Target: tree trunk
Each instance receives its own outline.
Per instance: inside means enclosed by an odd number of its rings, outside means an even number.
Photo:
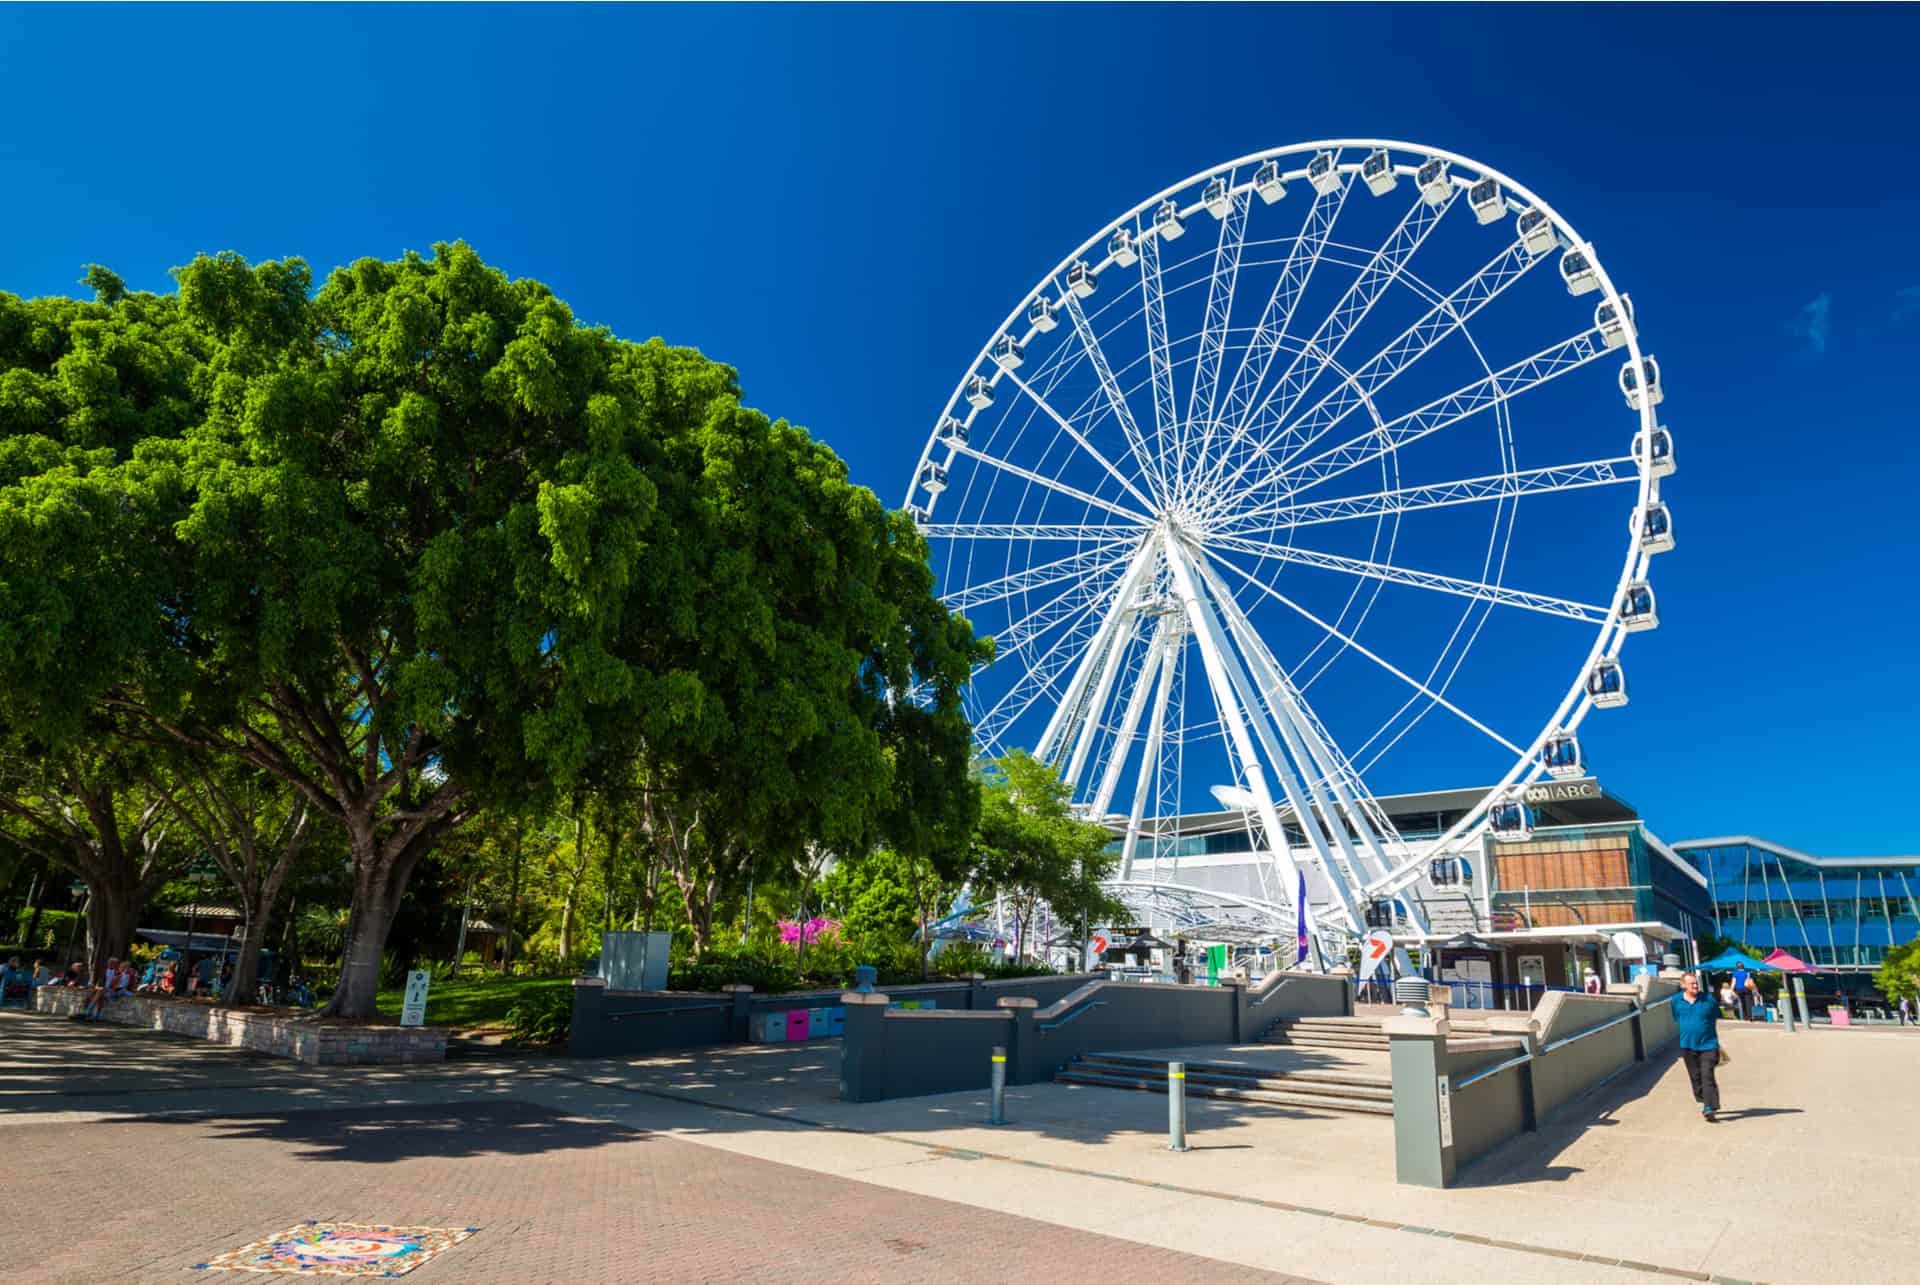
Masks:
[[[92,880],[86,914],[89,943],[88,966],[90,976],[96,979],[104,977],[108,958],[124,959],[128,951],[138,915],[145,902],[136,884],[110,879]]]
[[[39,949],[33,945],[37,938],[48,885],[52,880],[54,872],[50,865],[43,861],[42,868],[30,894],[31,909],[29,923],[22,944],[32,949]]]
[[[382,845],[375,836],[372,817],[349,815],[342,820],[354,858],[355,882],[353,908],[343,948],[339,985],[320,1015],[327,1017],[374,1019],[384,947],[418,856],[431,849],[441,836],[430,829],[416,832],[412,838],[395,846]]]
[[[515,951],[520,877],[524,838],[524,827],[516,822],[513,853],[510,864],[510,904],[505,929],[505,943],[502,957],[501,970],[503,976],[510,973]]]
[[[257,1003],[258,979],[258,958],[267,936],[270,908],[262,906],[250,908],[239,955],[235,962],[231,985],[223,991],[223,1003],[230,1006]]]
[[[361,899],[349,922],[342,954],[339,984],[321,1015],[351,1018],[370,1018],[375,1015],[384,945],[398,906],[398,897],[390,897],[382,888]]]

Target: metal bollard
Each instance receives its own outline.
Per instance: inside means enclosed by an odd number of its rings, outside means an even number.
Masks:
[[[1007,1055],[1005,1047],[996,1046],[992,1048],[991,1069],[991,1113],[989,1123],[994,1126],[1006,1124],[1005,1113],[1006,1063]]]
[[[1168,1150],[1182,1152],[1189,1149],[1186,1139],[1185,1062],[1168,1062],[1169,1138]]]

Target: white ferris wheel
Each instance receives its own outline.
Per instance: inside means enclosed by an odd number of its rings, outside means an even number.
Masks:
[[[1626,705],[1623,638],[1657,624],[1649,561],[1674,543],[1659,481],[1675,468],[1657,362],[1642,352],[1633,311],[1590,244],[1536,193],[1480,162],[1407,142],[1341,139],[1271,149],[1200,171],[1120,214],[1039,278],[964,370],[921,453],[906,501],[929,541],[939,593],[998,648],[972,682],[970,712],[984,754],[1024,747],[1060,768],[1080,809],[1123,834],[1117,892],[1155,921],[1245,939],[1291,934],[1301,886],[1324,944],[1390,921],[1422,932],[1447,896],[1446,855],[1531,833],[1526,784],[1586,773],[1577,732],[1592,709]],[[1204,839],[1179,834],[1180,816],[1223,805],[1241,811],[1261,861],[1255,885],[1207,875]],[[1491,783],[1493,787],[1450,825],[1396,827],[1377,798],[1396,791]]]

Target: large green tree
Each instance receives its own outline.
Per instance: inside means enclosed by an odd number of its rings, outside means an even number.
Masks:
[[[1071,791],[1051,766],[1035,759],[1024,750],[1017,750],[988,764],[982,778],[982,805],[974,845],[974,880],[981,893],[1003,898],[1017,913],[1016,958],[1023,957],[1039,904],[1049,904],[1058,920],[1083,938],[1090,923],[1123,915],[1124,909],[1101,889],[1117,858],[1106,853],[1111,837],[1103,826],[1082,821],[1071,811]]]
[[[847,481],[843,462],[801,430],[742,407],[734,372],[687,349],[629,342],[585,326],[540,282],[509,279],[461,244],[336,270],[316,293],[300,260],[251,265],[228,253],[180,268],[176,296],[133,295],[102,277],[97,302],[47,320],[77,352],[83,326],[146,334],[159,355],[132,422],[42,431],[58,409],[18,395],[0,471],[0,528],[27,527],[26,556],[0,569],[0,608],[18,602],[16,655],[0,660],[0,714],[71,729],[104,704],[145,736],[236,760],[284,781],[346,834],[355,876],[334,1013],[371,1015],[383,944],[417,862],[480,807],[535,798],[633,761],[680,796],[720,803],[729,835],[757,850],[864,835],[879,816],[898,829],[947,831],[966,811],[960,687],[985,648],[932,597],[924,545],[908,520]],[[36,389],[62,364],[33,352]],[[949,819],[908,820],[921,803]]]

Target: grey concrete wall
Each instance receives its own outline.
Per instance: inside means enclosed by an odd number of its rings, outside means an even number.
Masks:
[[[1239,988],[1129,983],[1102,983],[1083,999],[1036,1010],[1030,1039],[1024,1025],[1012,1076],[1016,1084],[1048,1080],[1075,1058],[1087,1053],[1199,1044],[1235,1043]]]
[[[1581,1096],[1674,1043],[1674,1023],[1668,1002],[1679,986],[1675,977],[1644,977],[1601,996],[1551,993],[1533,1014],[1496,1014],[1489,1017],[1490,1037],[1452,1044],[1442,1053],[1431,1022],[1391,1018],[1386,1025],[1393,1047],[1396,1153],[1400,1181],[1433,1186],[1449,1186],[1456,1166],[1467,1163],[1518,1133],[1563,1114]],[[1450,1142],[1435,1145],[1449,1130],[1437,1128],[1432,1078],[1442,1071],[1450,1087]],[[1529,1061],[1473,1079],[1524,1051],[1532,1053]]]
[[[598,979],[582,978],[575,981],[567,1052],[575,1057],[642,1056],[666,1050],[727,1043],[745,1037],[744,1019],[734,995],[721,993],[664,993],[613,991]]]
[[[1014,1024],[1010,1010],[889,1010],[881,1006],[849,1004],[842,1050],[841,1097],[848,1101],[874,1101],[985,1088],[990,1084],[992,1048],[1012,1045]]]
[[[1525,1078],[1531,1068],[1523,1065],[1490,1076],[1452,1094],[1452,1108],[1455,1163],[1463,1166],[1525,1129]]]
[[[1633,996],[1552,994],[1535,1013],[1542,1052],[1533,1065],[1535,1104],[1541,1120],[1549,1119],[1559,1108],[1637,1061],[1635,1022],[1619,1022],[1607,1029],[1553,1049],[1556,1042],[1593,1030],[1632,1010],[1636,1004]]]
[[[988,984],[989,992],[1010,991],[1045,1005],[999,1010],[1008,1017],[998,1022],[979,1022],[986,1010],[939,1009],[916,1013],[847,1010],[842,1079],[843,1099],[870,1101],[984,1086],[992,1046],[1008,1048],[1008,1080],[1015,1084],[1045,1081],[1083,1054],[1199,1044],[1237,1044],[1287,1016],[1350,1014],[1352,993],[1346,978],[1284,973],[1254,992],[1236,985],[1184,986],[1067,978],[1035,979],[1042,984]],[[890,987],[885,997],[898,1000],[903,991]]]
[[[580,979],[575,985],[568,1052],[577,1057],[644,1056],[664,1051],[747,1041],[750,1021],[753,1014],[843,1006],[839,989],[763,995],[747,991],[716,993],[615,991],[595,979]],[[995,1010],[1001,996],[1022,996],[1046,1005],[1090,981],[1089,975],[1079,974],[989,981],[960,979],[887,988],[893,1001],[933,1000],[939,1011]]]
[[[1349,1016],[1353,1014],[1354,992],[1350,976],[1277,971],[1241,992],[1241,1024],[1235,1040],[1256,1040],[1280,1021],[1299,1016]]]

